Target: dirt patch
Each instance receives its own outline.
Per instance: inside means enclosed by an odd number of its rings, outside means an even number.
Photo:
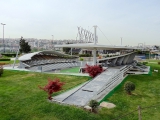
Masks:
[[[0,65],[6,65],[6,63],[0,63]]]

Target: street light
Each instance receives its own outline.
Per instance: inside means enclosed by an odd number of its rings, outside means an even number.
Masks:
[[[122,45],[122,36],[121,38],[121,47]]]
[[[3,25],[3,40],[4,52],[5,54],[5,49],[4,36],[4,25],[7,25],[2,23],[0,24]]]
[[[54,36],[53,34],[52,36],[52,40],[53,40]]]
[[[53,41],[54,35],[52,35],[52,46],[54,49]]]

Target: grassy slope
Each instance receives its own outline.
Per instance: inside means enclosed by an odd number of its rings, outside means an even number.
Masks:
[[[160,119],[160,113],[159,115],[160,109],[160,73],[158,73],[152,72],[152,75],[132,75],[128,76],[127,81],[132,81],[136,86],[136,90],[134,91],[132,96],[126,95],[126,94],[123,89],[123,87],[122,87],[117,91],[113,94],[114,95],[106,100],[107,101],[114,103],[118,106],[114,109],[110,110],[105,109],[101,111],[101,115],[104,116],[107,114],[112,118],[116,118],[116,116],[121,116],[136,109],[139,105],[142,107],[144,107],[154,105],[158,103],[159,105],[159,106],[147,109],[142,111],[142,119],[146,120],[153,119],[151,120],[156,120]],[[124,120],[137,120],[138,118],[138,113],[137,111],[127,117],[121,119]],[[154,64],[150,64],[152,68],[155,68],[159,70],[160,72],[160,65]]]
[[[53,75],[49,74],[31,73],[27,72],[9,71],[4,71],[3,75],[0,79],[0,112],[0,119],[5,119],[3,120],[10,119],[14,120],[25,119],[29,119],[27,120],[36,119],[40,119],[44,120],[50,119],[54,120],[59,119],[65,119],[65,117],[67,117],[73,119],[77,118],[77,116],[81,118],[83,118],[87,116],[92,118],[93,115],[88,115],[89,114],[82,110],[74,107],[65,106],[63,107],[60,105],[52,103],[50,103],[46,100],[47,96],[47,94],[43,91],[38,88],[38,85],[44,86],[47,82],[47,77],[54,78],[60,78],[61,81],[66,83],[63,88],[66,90],[71,88],[77,85],[82,83],[88,79],[87,77],[66,76],[62,75]],[[54,94],[55,95],[59,93]]]
[[[37,73],[22,72],[14,71],[5,71],[3,75],[0,79],[0,119],[5,119],[3,120],[9,119],[18,120],[20,119],[37,120],[41,119],[44,120],[100,120],[98,119],[110,120],[131,111],[136,109],[140,104],[142,107],[149,106],[155,104],[160,101],[160,73],[152,73],[152,76],[146,75],[130,75],[127,80],[134,82],[136,85],[136,89],[133,93],[135,95],[129,96],[123,91],[123,87],[116,91],[114,95],[110,97],[107,101],[114,103],[117,107],[113,109],[106,109],[104,108],[100,110],[99,114],[95,114],[89,113],[73,106],[64,106],[57,104],[53,103],[49,103],[46,99],[48,95],[37,87],[38,85],[45,86],[48,77],[53,78],[58,77],[62,81],[66,83],[63,90],[67,90],[87,80],[89,78],[85,77],[66,76],[60,75],[43,74]],[[151,119],[154,120],[160,119],[160,106],[142,111],[142,119],[147,120]],[[120,120],[138,120],[138,111],[126,117]],[[151,64],[152,68],[160,69],[160,65]],[[55,95],[60,93],[56,93]]]

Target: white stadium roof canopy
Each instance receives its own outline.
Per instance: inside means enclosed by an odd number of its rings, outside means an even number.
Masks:
[[[51,55],[64,56],[75,57],[77,56],[71,56],[67,54],[65,54],[55,51],[51,51],[45,50],[47,51],[42,51],[31,53],[26,54],[21,56],[20,58],[19,56],[19,60],[22,61],[31,60],[33,56],[37,55],[43,53],[41,54],[47,55]]]
[[[106,45],[102,45],[86,43],[87,44],[72,44],[58,45],[53,46],[59,48],[64,47],[75,48],[79,48],[91,50],[97,49],[95,50],[131,50],[138,49],[134,47],[122,46],[118,46]]]

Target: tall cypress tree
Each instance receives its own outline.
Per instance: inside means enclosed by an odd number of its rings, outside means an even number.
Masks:
[[[22,38],[24,37],[21,37],[20,42],[20,52],[23,53],[29,53],[31,50],[30,44],[29,46],[27,41],[26,43],[25,40]]]

